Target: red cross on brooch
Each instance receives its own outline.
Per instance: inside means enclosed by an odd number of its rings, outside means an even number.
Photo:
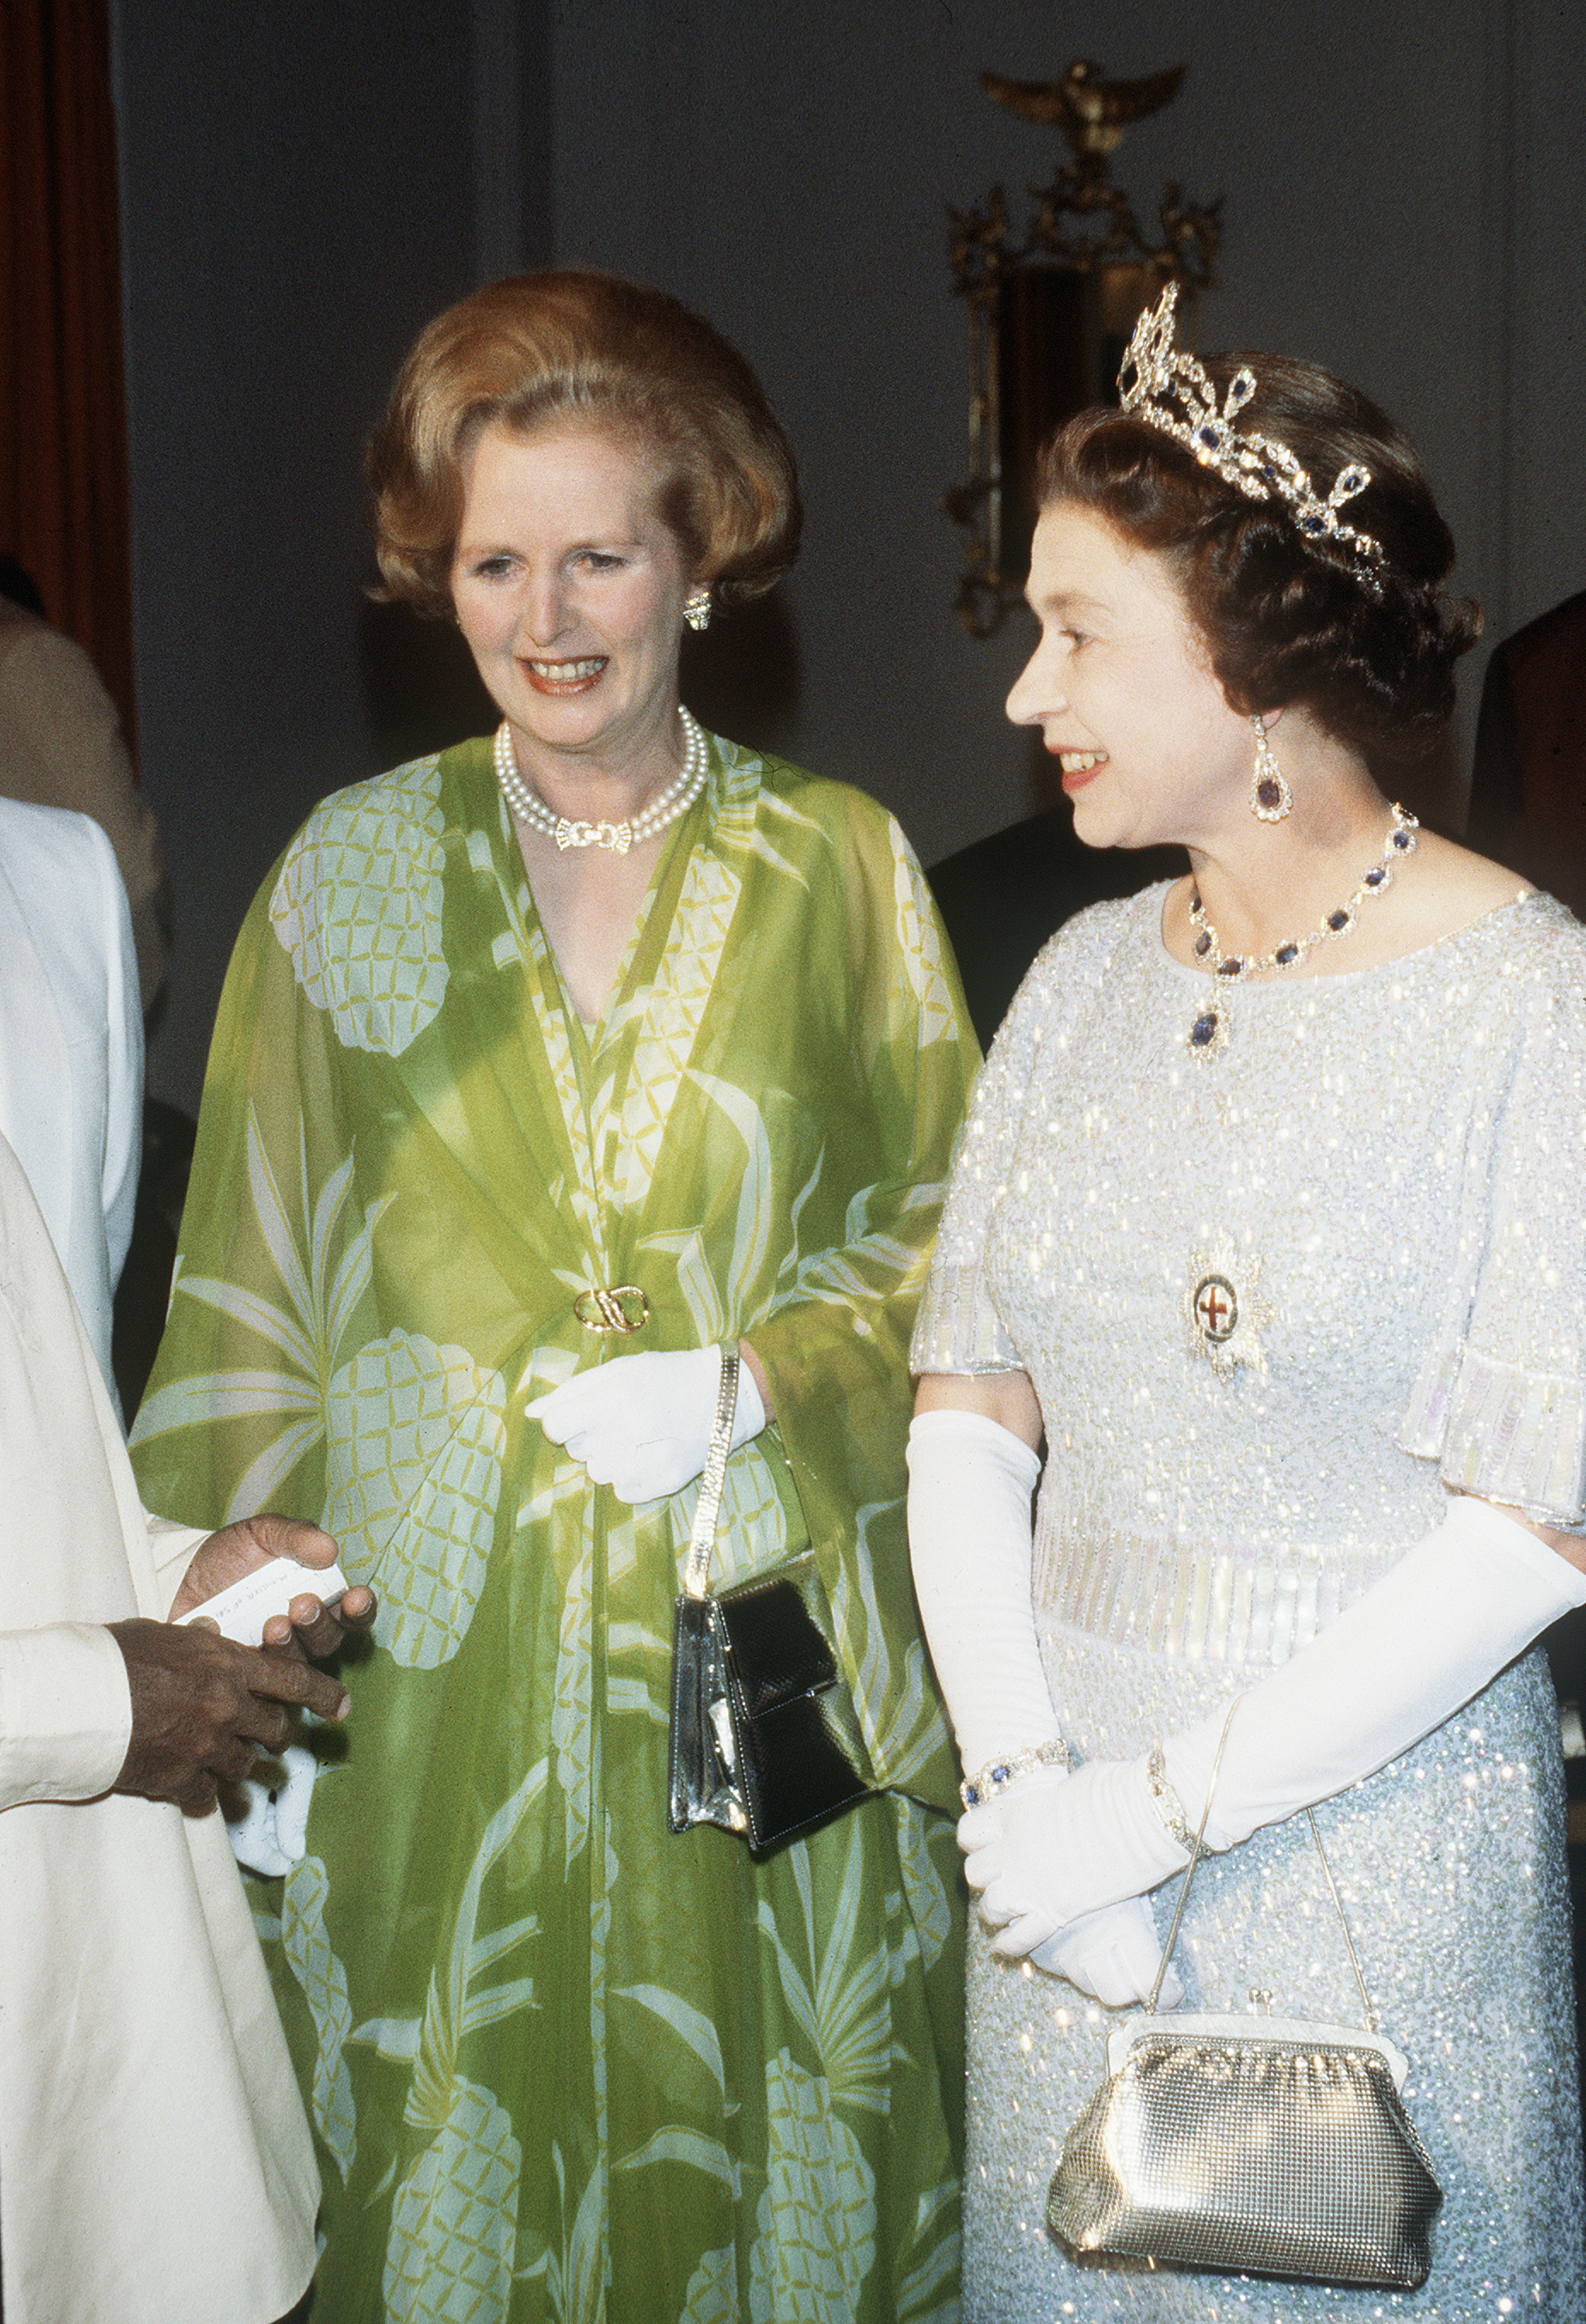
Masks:
[[[1210,1249],[1191,1252],[1183,1306],[1190,1354],[1206,1358],[1220,1380],[1230,1380],[1240,1363],[1264,1375],[1267,1363],[1258,1328],[1272,1322],[1274,1311],[1260,1291],[1261,1260],[1249,1250],[1237,1250],[1231,1236],[1222,1233]]]
[[[1237,1293],[1231,1282],[1222,1274],[1208,1274],[1194,1287],[1192,1304],[1194,1319],[1204,1337],[1210,1342],[1222,1342],[1229,1339],[1237,1327],[1239,1309]]]

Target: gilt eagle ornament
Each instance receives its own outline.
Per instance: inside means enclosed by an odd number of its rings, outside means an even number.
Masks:
[[[1106,156],[1119,145],[1125,126],[1163,108],[1174,97],[1186,69],[1183,65],[1130,80],[1106,80],[1099,65],[1093,60],[1079,60],[1070,64],[1061,79],[1049,83],[1017,81],[983,70],[981,84],[991,97],[1022,118],[1063,131],[1075,154]]]

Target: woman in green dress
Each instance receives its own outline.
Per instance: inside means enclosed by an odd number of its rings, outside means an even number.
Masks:
[[[504,721],[499,732],[336,794],[311,815],[261,892],[237,945],[215,1039],[170,1325],[134,1437],[145,1498],[198,1523],[265,1501],[324,1522],[381,1602],[373,1652],[346,1674],[356,1705],[346,1753],[319,1766],[301,1857],[254,1894],[319,2141],[326,2207],[315,2324],[452,2318],[623,2324],[956,2318],[960,1960],[950,1750],[913,1610],[901,1514],[909,1333],[975,1050],[920,872],[896,824],[865,797],[702,733],[678,703],[680,624],[770,586],[798,545],[797,484],[784,438],[747,365],[707,325],[663,296],[594,273],[542,273],[493,285],[436,320],[413,347],[371,454],[387,592],[458,620]],[[719,1586],[815,1549],[876,1778],[873,1797],[761,1859],[724,1829],[667,1829],[672,1612],[715,1406],[721,1349],[737,1347],[743,1380],[711,1578]]]

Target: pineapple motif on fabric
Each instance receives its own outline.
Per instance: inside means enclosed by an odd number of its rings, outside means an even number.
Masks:
[[[222,1015],[168,1337],[134,1436],[149,1504],[198,1523],[269,1505],[324,1520],[382,1604],[373,1644],[345,1660],[354,1710],[345,1729],[319,1734],[305,1858],[255,1900],[322,2154],[325,2243],[316,2299],[343,2324],[952,2324],[958,2312],[955,2026],[962,1955],[951,1752],[913,1610],[902,1517],[908,1341],[975,1055],[919,869],[890,819],[859,796],[716,742],[705,797],[669,834],[604,1019],[584,1026],[563,991],[482,742],[337,795],[311,816],[249,919]],[[734,1580],[816,1546],[883,1795],[758,1865],[732,1834],[665,1829],[672,1608],[696,1490],[630,1509],[523,1419],[526,1401],[610,1351],[579,1319],[596,1290],[641,1286],[649,1317],[622,1351],[748,1338],[788,1389],[774,1425],[729,1464],[715,1570]]]

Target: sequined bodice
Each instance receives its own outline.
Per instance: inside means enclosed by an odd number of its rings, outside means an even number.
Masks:
[[[1230,1043],[1210,1058],[1187,1045],[1206,979],[1165,953],[1159,887],[1071,922],[1032,970],[987,1069],[964,1140],[914,1356],[918,1369],[979,1369],[1017,1360],[1035,1381],[1049,1443],[1037,1537],[1037,1604],[1084,1628],[1187,1655],[1280,1660],[1436,1520],[1446,1479],[1578,1522],[1586,1285],[1554,1222],[1579,1214],[1586,1012],[1586,932],[1548,898],[1515,902],[1443,942],[1379,970],[1241,988],[1229,996]]]

